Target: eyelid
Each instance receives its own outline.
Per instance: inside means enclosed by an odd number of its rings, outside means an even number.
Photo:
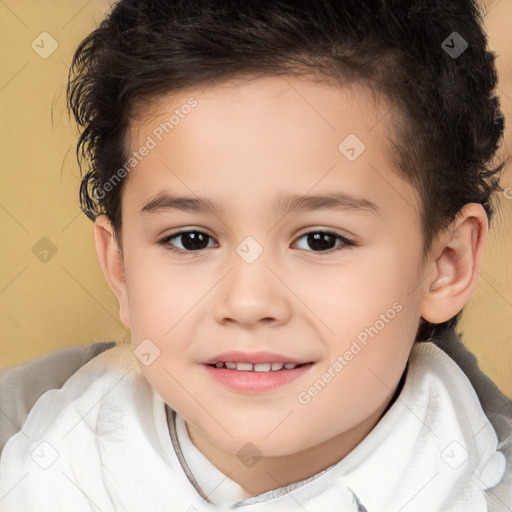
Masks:
[[[163,235],[157,235],[155,238],[158,244],[159,243],[166,240],[168,240],[171,238],[176,237],[181,234],[184,234],[192,232],[197,232],[206,235],[214,240],[218,243],[216,237],[210,233],[208,229],[191,226],[192,227],[178,228],[177,227],[176,231],[171,231],[170,233]]]
[[[309,227],[304,231],[297,235],[296,239],[297,239],[307,234],[319,232],[330,234],[334,236],[338,236],[346,240],[355,244],[356,236],[344,230],[342,234],[337,228],[331,228],[323,226],[312,226],[314,227]]]

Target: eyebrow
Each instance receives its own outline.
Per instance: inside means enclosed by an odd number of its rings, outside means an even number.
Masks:
[[[323,210],[337,210],[366,211],[375,214],[379,214],[379,206],[365,198],[354,197],[345,193],[329,193],[321,195],[279,195],[273,209],[275,213]],[[219,216],[223,215],[225,209],[221,205],[217,204],[206,198],[179,196],[170,194],[166,192],[161,192],[154,197],[142,208],[140,213],[153,213],[170,209],[194,213],[209,213]]]

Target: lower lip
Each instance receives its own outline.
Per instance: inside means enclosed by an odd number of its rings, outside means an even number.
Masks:
[[[293,369],[265,372],[244,371],[213,367],[208,365],[205,365],[211,376],[219,382],[229,387],[239,391],[252,392],[259,392],[270,391],[299,378],[305,374],[313,365],[313,363],[309,363]]]

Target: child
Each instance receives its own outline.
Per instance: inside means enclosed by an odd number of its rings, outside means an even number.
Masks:
[[[101,269],[119,304],[121,320],[130,328],[133,347],[119,345],[91,358],[68,378],[62,388],[48,390],[32,406],[22,429],[7,440],[0,459],[0,510],[5,511],[288,511],[512,511],[511,404],[457,345],[455,330],[461,310],[475,291],[502,166],[492,163],[504,126],[494,90],[497,77],[476,4],[469,0],[339,1],[179,1],[121,0],[75,52],[68,89],[70,106],[82,130],[77,154],[90,165],[80,187],[81,208],[94,222],[94,237]]]

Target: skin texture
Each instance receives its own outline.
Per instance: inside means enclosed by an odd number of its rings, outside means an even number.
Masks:
[[[95,219],[94,236],[99,260],[108,283],[119,301],[121,320],[130,328],[134,350],[146,338],[159,348],[161,354],[148,367],[138,362],[143,375],[169,405],[185,418],[192,441],[213,464],[253,495],[305,478],[342,459],[369,433],[387,409],[406,366],[421,316],[432,322],[442,322],[454,316],[470,298],[476,285],[488,228],[486,215],[481,205],[468,204],[450,227],[435,240],[432,258],[423,258],[419,216],[420,202],[414,188],[398,176],[391,163],[386,136],[392,125],[391,106],[371,96],[366,89],[282,76],[228,82],[166,96],[145,105],[135,117],[129,139],[129,151],[136,151],[162,122],[193,97],[198,104],[159,142],[127,175],[122,202],[122,254],[104,215]],[[229,350],[251,351],[268,350],[315,363],[297,380],[261,394],[234,391],[212,379],[201,362]],[[278,194],[314,195],[337,192],[372,201],[379,212],[351,208],[278,213],[273,208]],[[401,309],[307,405],[297,398],[323,375],[364,329],[374,325],[396,303]],[[142,214],[141,209],[161,191],[191,197],[206,197],[224,209],[215,215],[166,209]],[[158,242],[166,236],[185,228],[209,235],[202,250],[177,255]],[[328,230],[357,243],[347,247],[334,238],[327,254],[321,255],[304,234]],[[352,162],[337,147],[350,134],[355,134],[367,148]],[[251,264],[242,259],[236,248],[250,235],[264,250]],[[262,458],[249,468],[238,455],[250,452],[246,443],[254,444]],[[166,245],[184,250],[191,237],[169,240]]]

